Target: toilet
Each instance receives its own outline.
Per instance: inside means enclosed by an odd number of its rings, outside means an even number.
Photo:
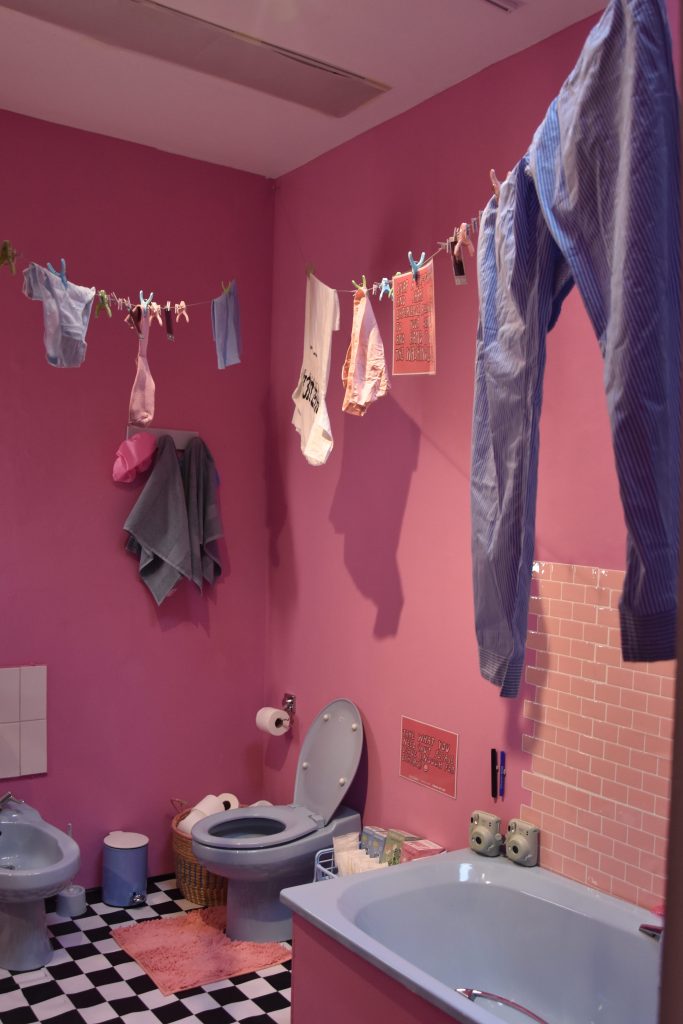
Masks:
[[[228,878],[226,934],[232,939],[262,942],[289,940],[292,932],[291,911],[280,902],[280,891],[284,888],[313,881],[315,853],[333,845],[333,836],[361,831],[360,814],[340,804],[356,773],[362,750],[363,728],[359,711],[351,701],[338,698],[323,708],[312,723],[303,742],[297,766],[293,803],[283,806],[239,808],[207,816],[192,828],[192,849],[196,858],[212,873]]]

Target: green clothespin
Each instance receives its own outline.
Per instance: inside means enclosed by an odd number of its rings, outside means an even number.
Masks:
[[[361,290],[367,293],[367,287],[366,276],[362,274],[362,284],[358,284],[355,280],[351,280],[353,285],[356,290]]]
[[[223,294],[227,293],[228,295],[232,291],[234,284],[234,279],[229,282],[230,283],[226,286],[222,280],[221,283]]]
[[[110,306],[109,297],[106,291],[100,289],[97,293],[97,305],[95,311],[95,318],[97,318],[100,312],[103,311],[107,313],[108,317],[112,318],[112,312]]]
[[[16,267],[15,262],[17,253],[8,240],[4,240],[0,248],[0,266],[7,264],[12,275],[16,275]]]

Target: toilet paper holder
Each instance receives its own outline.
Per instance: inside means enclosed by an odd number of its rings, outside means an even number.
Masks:
[[[289,693],[284,693],[282,700],[282,708],[289,716],[291,721],[295,715],[296,709],[296,696]]]

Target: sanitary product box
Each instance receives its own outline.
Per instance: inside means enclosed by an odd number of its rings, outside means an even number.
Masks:
[[[369,857],[376,857],[381,859],[383,854],[387,835],[387,830],[377,826],[364,826],[361,835],[361,848],[367,850]]]
[[[432,841],[427,839],[422,839],[404,842],[401,855],[401,863],[435,855],[444,852],[444,848]]]
[[[400,863],[402,850],[404,843],[408,841],[412,841],[420,839],[422,837],[397,829],[388,830],[381,859],[391,866]]]

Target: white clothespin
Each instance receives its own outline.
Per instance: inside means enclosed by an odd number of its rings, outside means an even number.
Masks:
[[[493,187],[494,194],[497,200],[501,199],[500,198],[500,194],[501,184],[497,177],[494,169],[490,169],[490,180]]]
[[[185,319],[189,323],[189,317],[187,311],[185,300],[181,300],[181,302],[175,304],[175,311],[176,321],[177,323],[182,315]]]

